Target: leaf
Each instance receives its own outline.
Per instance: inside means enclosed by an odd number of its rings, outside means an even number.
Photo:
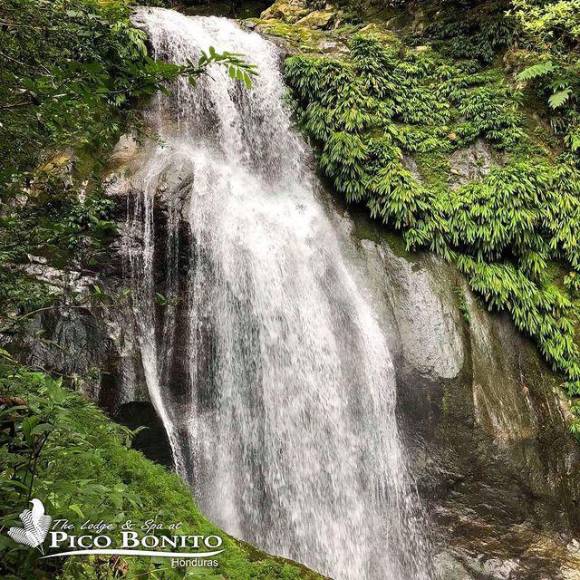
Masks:
[[[76,514],[82,519],[86,518],[85,517],[82,511],[80,506],[77,504],[73,504],[69,506],[70,510],[74,512]]]
[[[155,295],[155,299],[156,303],[162,306],[166,306],[168,305],[169,301],[166,296],[156,291]]]
[[[569,98],[572,92],[571,88],[568,87],[555,93],[547,100],[551,108],[554,109],[558,108],[564,104]]]
[[[13,358],[10,354],[9,352],[2,348],[0,348],[0,357],[3,357],[8,359],[13,360]]]
[[[549,60],[544,62],[535,64],[524,69],[516,76],[519,81],[525,81],[544,76],[558,68]]]
[[[30,443],[32,439],[32,432],[35,426],[39,423],[40,419],[38,416],[31,416],[33,417],[28,417],[23,420],[21,428],[23,434],[26,441]]]
[[[28,491],[28,486],[21,482],[17,480],[6,480],[2,482],[2,486],[11,487],[15,487],[20,489],[26,492]]]
[[[49,400],[54,403],[58,405],[64,402],[67,397],[67,393],[63,390],[58,382],[54,381],[50,381],[46,388]]]
[[[54,428],[51,424],[47,423],[43,423],[36,425],[31,431],[31,435],[37,435],[47,433],[53,430]]]

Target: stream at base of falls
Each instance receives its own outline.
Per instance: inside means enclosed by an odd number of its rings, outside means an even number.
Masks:
[[[337,226],[315,176],[308,147],[293,128],[280,69],[282,59],[276,46],[255,33],[242,30],[235,22],[215,17],[188,17],[167,9],[138,9],[133,20],[147,32],[156,58],[183,64],[209,48],[240,53],[259,70],[251,91],[229,77],[227,69],[216,65],[192,87],[185,78],[177,81],[168,95],[157,95],[145,113],[146,121],[160,139],[148,144],[139,168],[128,178],[129,202],[124,238],[125,273],[133,296],[134,334],[150,398],[167,431],[177,471],[189,482],[202,511],[225,531],[268,552],[287,557],[337,579],[418,580],[431,578],[426,520],[408,468],[403,440],[397,426],[395,373],[378,301],[358,264],[349,239]]]

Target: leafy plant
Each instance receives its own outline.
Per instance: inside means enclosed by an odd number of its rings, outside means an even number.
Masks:
[[[574,160],[564,153],[556,161],[530,140],[524,129],[521,93],[507,84],[502,74],[494,70],[472,73],[471,63],[453,64],[433,51],[405,52],[400,45],[385,45],[373,35],[357,35],[350,42],[351,53],[341,60],[318,57],[294,56],[286,60],[285,76],[294,92],[297,117],[305,132],[320,144],[320,167],[350,203],[365,203],[372,216],[402,233],[408,249],[426,247],[460,266],[473,290],[482,296],[490,309],[509,310],[518,328],[535,338],[544,357],[567,378],[565,385],[571,398],[580,393],[580,353],[575,337],[579,308],[565,287],[556,285],[548,274],[548,264],[556,260],[568,273],[568,285],[571,289],[580,267],[580,175]],[[483,137],[506,156],[506,162],[478,180],[451,188],[444,159],[453,151],[474,143]],[[548,64],[524,72],[524,78],[538,78],[556,69]],[[409,168],[408,159],[414,154],[417,160],[428,159],[415,173]],[[567,95],[555,94],[552,104],[559,107]]]
[[[510,11],[517,23],[521,43],[525,51],[520,63],[524,65],[517,77],[520,81],[525,82],[529,90],[547,104],[546,114],[555,132],[564,136],[564,140],[573,153],[577,153],[580,145],[578,138],[579,118],[577,108],[577,99],[580,89],[580,72],[577,49],[580,38],[580,3],[576,0],[555,0],[544,2],[537,2],[533,0],[512,0],[513,7]]]
[[[40,498],[51,517],[70,520],[77,528],[87,520],[115,525],[130,520],[140,526],[149,519],[168,524],[181,523],[177,534],[220,535],[224,541],[224,552],[218,556],[220,574],[233,578],[279,579],[318,578],[316,574],[282,559],[270,557],[251,547],[232,539],[205,519],[195,504],[190,491],[176,475],[149,461],[140,453],[129,448],[134,432],[111,421],[93,404],[48,375],[32,371],[15,363],[5,352],[0,352],[0,526],[6,528],[19,523],[18,516],[32,498]],[[133,578],[152,577],[158,572],[158,561],[150,558],[111,559],[95,557],[52,560],[39,560],[40,552],[15,543],[4,532],[0,536],[0,571],[6,579],[63,577],[70,578]],[[178,568],[164,569],[161,578],[182,578],[185,572]],[[118,527],[110,533],[118,539]],[[165,528],[158,533],[170,533]]]

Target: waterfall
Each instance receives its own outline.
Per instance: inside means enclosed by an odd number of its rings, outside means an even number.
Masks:
[[[127,278],[132,290],[135,340],[150,397],[167,430],[177,471],[190,483],[203,512],[226,531],[272,553],[291,558],[338,579],[430,579],[423,517],[408,469],[395,415],[396,389],[394,369],[381,320],[346,235],[339,232],[313,172],[307,146],[292,127],[280,71],[280,53],[274,44],[226,19],[213,17],[187,17],[170,10],[145,8],[137,10],[134,21],[148,33],[156,58],[178,63],[196,60],[202,48],[240,52],[258,67],[259,75],[250,91],[228,77],[227,71],[215,65],[194,87],[181,78],[167,95],[158,95],[146,113],[147,122],[159,138],[145,146],[138,169],[128,178],[129,206],[124,239]]]

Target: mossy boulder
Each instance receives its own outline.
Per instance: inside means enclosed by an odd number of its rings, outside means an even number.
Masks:
[[[314,29],[330,29],[336,20],[336,12],[330,8],[325,10],[315,11],[311,12],[299,20],[297,24]]]
[[[260,19],[267,20],[275,19],[280,20],[286,23],[292,24],[297,22],[311,13],[311,11],[303,0],[277,0],[268,8],[262,12]]]
[[[449,159],[450,173],[450,186],[455,189],[469,182],[479,180],[488,175],[492,168],[498,165],[499,161],[499,157],[487,143],[483,139],[478,139],[475,143],[465,148],[459,149],[453,152]]]

